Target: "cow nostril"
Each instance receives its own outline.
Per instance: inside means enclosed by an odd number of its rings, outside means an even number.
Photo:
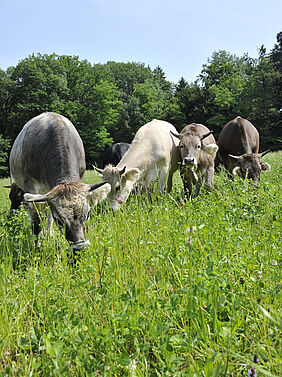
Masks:
[[[195,165],[195,159],[192,157],[185,157],[183,161],[183,164],[186,165]]]

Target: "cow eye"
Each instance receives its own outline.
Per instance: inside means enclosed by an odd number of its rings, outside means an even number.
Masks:
[[[180,148],[184,148],[184,145],[182,144],[180,144]]]
[[[201,147],[200,143],[198,146],[197,144],[197,148],[200,149]]]
[[[115,188],[115,192],[118,192],[120,188],[120,184],[118,183]]]

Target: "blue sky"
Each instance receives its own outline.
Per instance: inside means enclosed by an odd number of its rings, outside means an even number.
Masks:
[[[269,52],[276,42],[276,34],[282,30],[282,0],[141,0],[12,0],[1,2],[0,13],[0,68],[6,70],[8,66],[15,65],[21,60],[33,53],[50,54],[54,52],[60,55],[76,55],[81,59],[87,59],[91,64],[104,63],[110,60],[125,62],[142,62],[154,69],[158,65],[162,67],[168,80],[176,82],[183,76],[188,82],[193,82],[214,51],[225,50],[238,56],[248,53],[252,57],[257,58],[259,48],[263,43]]]

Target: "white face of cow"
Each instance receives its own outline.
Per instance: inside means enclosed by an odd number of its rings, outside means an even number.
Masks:
[[[140,170],[136,168],[129,170],[125,173],[125,168],[121,170],[115,167],[108,165],[103,171],[103,179],[108,182],[111,186],[111,190],[108,196],[112,210],[115,211],[120,209],[122,203],[125,203],[138,180],[140,175]]]
[[[84,221],[88,219],[89,213],[89,206],[87,196],[92,190],[99,187],[107,182],[103,182],[93,185],[88,185],[78,182],[75,182],[67,184],[62,184],[55,187],[45,195],[41,195],[25,194],[24,197],[27,202],[38,202],[47,201],[50,206],[52,214],[56,223],[60,229],[65,231],[65,236],[70,245],[73,250],[78,250],[86,247],[89,243],[85,233],[84,224],[83,226]]]

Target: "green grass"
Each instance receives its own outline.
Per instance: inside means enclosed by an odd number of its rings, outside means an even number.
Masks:
[[[0,201],[0,376],[243,376],[247,376],[251,367],[257,368],[257,376],[281,376],[280,343],[281,318],[280,271],[279,257],[281,224],[281,152],[269,154],[265,159],[273,166],[270,172],[263,172],[259,190],[254,190],[249,182],[238,179],[230,181],[223,170],[215,176],[215,189],[211,192],[202,191],[197,199],[182,206],[183,190],[179,175],[175,177],[173,191],[169,197],[164,195],[150,203],[140,195],[132,196],[121,211],[112,215],[105,203],[93,209],[88,223],[91,245],[81,257],[79,265],[74,269],[69,263],[67,243],[56,229],[54,236],[43,235],[40,249],[35,248],[29,225],[29,215],[23,210],[13,217],[8,212],[9,206],[8,191],[1,187],[10,180],[1,180]],[[87,171],[84,182],[94,182],[99,179],[94,172]],[[252,360],[255,354],[261,361],[255,364]]]

